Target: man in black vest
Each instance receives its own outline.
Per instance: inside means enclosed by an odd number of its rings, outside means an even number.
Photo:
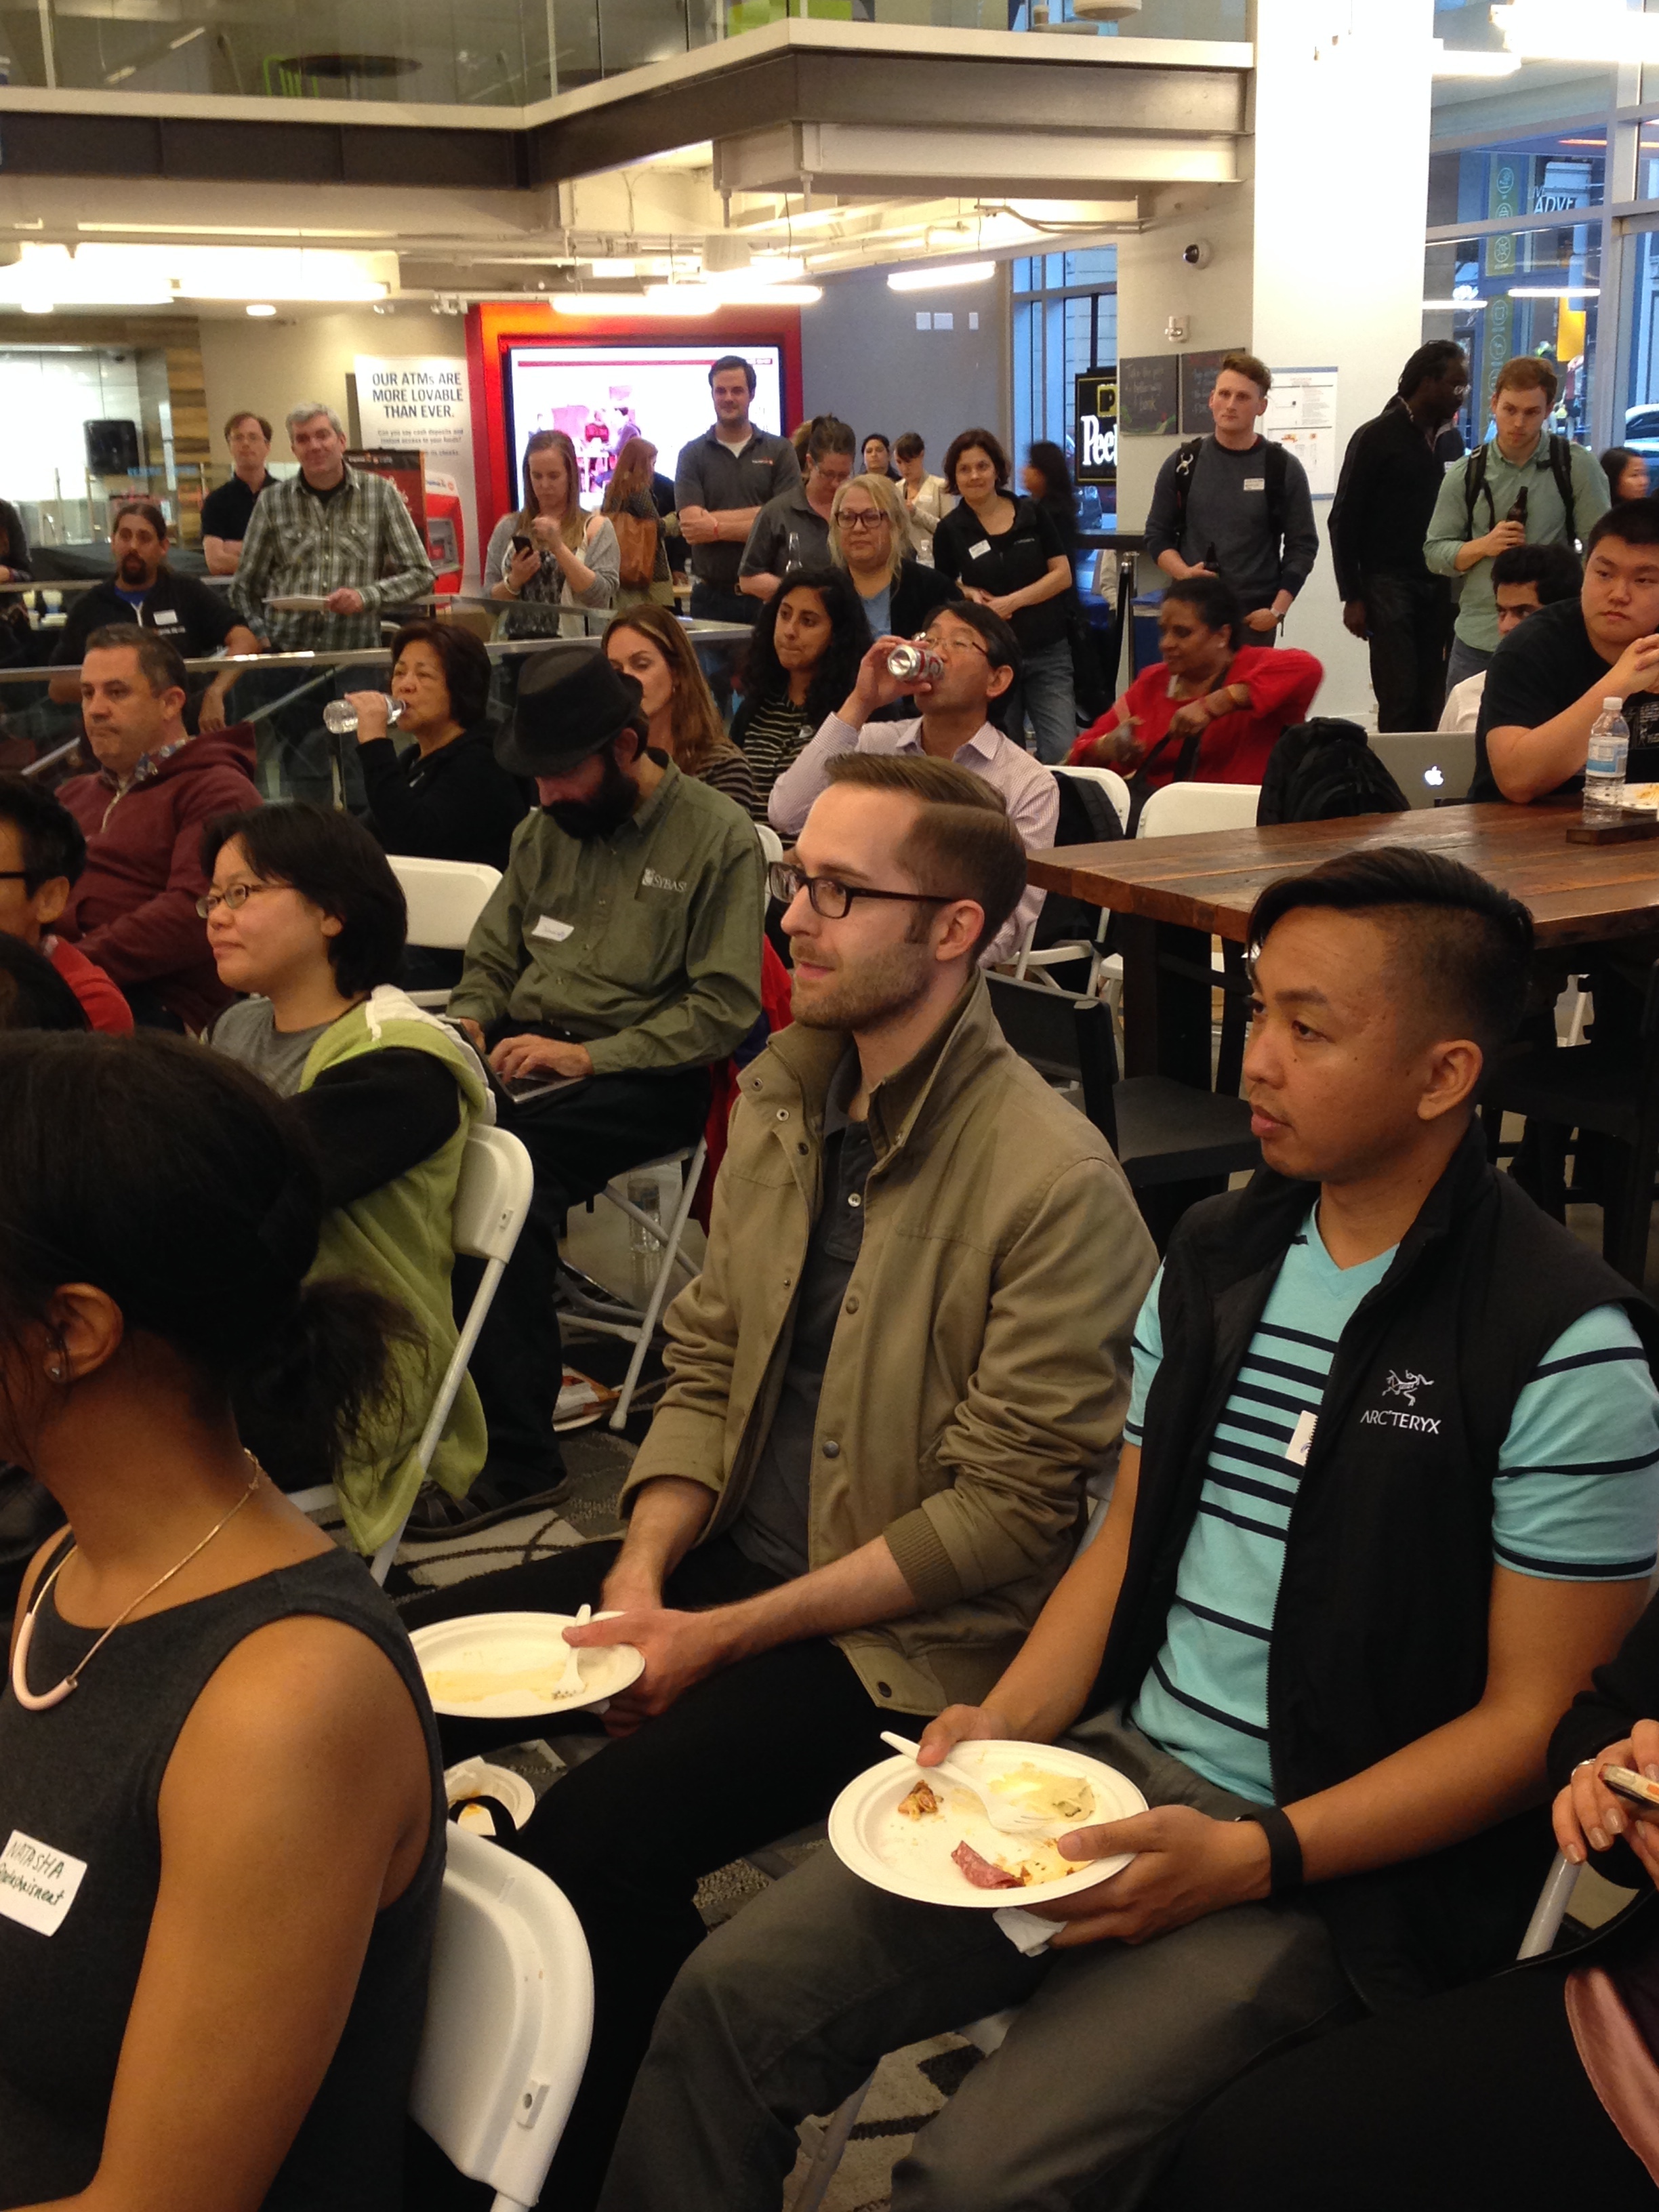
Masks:
[[[1543,1752],[1556,1717],[1640,1610],[1659,1509],[1659,1316],[1487,1163],[1472,1114],[1483,1061],[1515,1029],[1524,1000],[1532,927],[1522,908],[1454,862],[1383,848],[1270,886],[1252,918],[1256,1007],[1244,1074],[1267,1166],[1250,1183],[1186,1215],[1136,1326],[1134,1389],[1111,1509],[982,1708],[949,1708],[922,1737],[924,1764],[964,1740],[1064,1741],[1128,1775],[1152,1809],[1054,1838],[1068,1861],[1135,1854],[1121,1869],[1036,1914],[945,1910],[864,1884],[826,1850],[741,1911],[696,1953],[671,1991],[632,2100],[600,2212],[757,2212],[776,2204],[801,2116],[832,2110],[886,2051],[1019,2003],[1006,2043],[971,2073],[893,2173],[893,2212],[1006,2212],[1013,2206],[1115,2211],[1142,2203],[1188,2112],[1275,2046],[1486,1971],[1512,1954],[1549,1855]]]

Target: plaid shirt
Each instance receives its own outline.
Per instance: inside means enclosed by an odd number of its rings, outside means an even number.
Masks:
[[[433,589],[435,574],[404,500],[390,480],[346,466],[344,487],[324,500],[306,489],[300,477],[269,484],[255,506],[232,587],[232,599],[252,629],[276,651],[334,651],[380,646],[381,608],[403,605]],[[264,601],[274,596],[325,596],[343,586],[362,593],[365,609],[356,616],[295,611],[266,615]]]

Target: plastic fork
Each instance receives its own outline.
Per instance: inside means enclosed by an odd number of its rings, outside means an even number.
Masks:
[[[556,1701],[580,1694],[583,1686],[580,1673],[580,1649],[564,1641],[562,1635],[565,1656],[562,1673],[551,1689],[550,1697]],[[580,1626],[586,1624],[591,1617],[592,1606],[585,1601],[571,1626]]]
[[[1056,1825],[1052,1816],[1026,1812],[997,1801],[985,1788],[948,1755],[935,1765],[920,1770],[927,1779],[937,1775],[969,1791],[978,1801],[989,1824],[1001,1832],[1024,1837],[1053,1835]],[[916,1745],[896,1733],[883,1731],[879,1740],[903,1755],[915,1759]]]

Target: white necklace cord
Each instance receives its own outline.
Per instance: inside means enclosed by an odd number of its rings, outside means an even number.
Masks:
[[[264,1471],[257,1459],[244,1450],[255,1472],[246,1489],[228,1510],[187,1553],[135,1599],[100,1636],[81,1662],[51,1690],[37,1696],[27,1686],[27,1665],[37,1609],[74,1553],[74,1547],[65,1553],[33,1597],[19,1628],[11,1665],[11,1687],[20,1706],[31,1712],[48,1710],[63,1702],[78,1686],[79,1677],[100,1650],[138,1607],[179,1574],[204,1550],[251,1498]]]

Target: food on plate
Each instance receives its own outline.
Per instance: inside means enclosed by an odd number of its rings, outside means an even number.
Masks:
[[[1659,810],[1659,781],[1631,785],[1626,787],[1623,803],[1628,808]]]
[[[477,1668],[436,1668],[423,1670],[428,1697],[439,1703],[469,1703],[506,1693],[549,1702],[579,1692],[580,1685],[573,1690],[563,1686],[562,1664],[548,1663],[535,1667],[512,1670]]]
[[[1065,1824],[1087,1820],[1094,1811],[1095,1799],[1091,1784],[1079,1776],[1042,1767],[1032,1762],[1024,1762],[987,1778],[987,1787],[1020,1811]]]
[[[1011,1865],[1007,1862],[988,1859],[963,1840],[950,1856],[968,1881],[978,1888],[993,1889],[1039,1887],[1066,1878],[1089,1862],[1068,1859],[1061,1854],[1054,1841],[1040,1841],[1025,1845],[1022,1857]]]
[[[972,1886],[983,1889],[1013,1888],[1024,1886],[1023,1876],[990,1862],[963,1840],[951,1854],[952,1860]]]
[[[914,1820],[939,1815],[941,1809],[939,1797],[926,1780],[919,1782],[899,1804],[896,1809],[902,1816]]]

